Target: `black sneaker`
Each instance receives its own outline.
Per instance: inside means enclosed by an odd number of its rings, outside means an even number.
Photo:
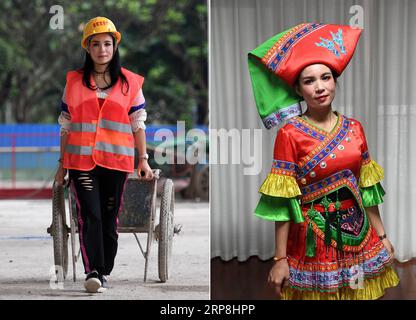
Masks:
[[[99,275],[97,271],[93,271],[88,274],[84,283],[84,286],[87,292],[92,293],[97,293],[102,286],[102,283],[100,279]]]
[[[110,288],[108,286],[107,277],[105,275],[101,275],[100,278],[100,279],[102,283],[102,288],[106,289]]]

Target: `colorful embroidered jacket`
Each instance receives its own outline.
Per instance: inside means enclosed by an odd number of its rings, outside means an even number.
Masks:
[[[273,165],[271,170],[259,191],[262,195],[260,200],[255,210],[257,216],[268,220],[281,221],[307,222],[318,236],[324,238],[325,228],[325,216],[318,214],[310,216],[308,210],[315,201],[327,195],[333,195],[338,190],[347,189],[355,200],[359,210],[354,216],[345,218],[353,221],[340,221],[344,226],[350,224],[354,229],[353,233],[342,232],[344,247],[345,251],[359,251],[368,238],[370,231],[369,223],[364,208],[380,204],[385,193],[379,182],[383,179],[383,170],[375,161],[370,158],[364,131],[360,123],[356,120],[338,114],[338,121],[333,130],[329,133],[320,129],[298,116],[291,119],[279,130],[275,140]],[[336,246],[337,238],[336,230],[332,230],[332,245]]]

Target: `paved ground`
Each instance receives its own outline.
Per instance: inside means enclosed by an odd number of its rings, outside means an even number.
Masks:
[[[119,249],[113,272],[109,280],[110,289],[101,294],[87,294],[82,286],[84,277],[82,262],[77,261],[77,282],[72,282],[72,259],[69,260],[68,279],[64,282],[63,289],[52,289],[50,282],[53,265],[53,250],[52,239],[45,230],[51,223],[51,201],[41,200],[27,201],[1,200],[0,205],[0,299],[77,299],[86,300],[117,299],[162,300],[174,299],[197,300],[209,299],[209,206],[207,202],[185,202],[177,200],[175,206],[175,224],[182,224],[182,233],[174,237],[172,262],[170,279],[165,283],[161,283],[158,278],[157,242],[153,242],[148,272],[148,283],[143,283],[144,269],[144,260],[133,234],[120,234]],[[146,243],[146,234],[139,234],[142,244]],[[71,249],[69,245],[69,258],[71,255]]]

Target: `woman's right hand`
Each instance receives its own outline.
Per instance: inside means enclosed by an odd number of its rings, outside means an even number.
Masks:
[[[382,241],[382,242],[384,246],[387,250],[390,255],[391,255],[392,259],[394,259],[394,248],[389,239],[388,238],[384,238]]]
[[[64,179],[66,175],[67,171],[67,169],[63,168],[62,164],[60,164],[55,175],[55,182],[61,185],[63,185],[65,180]]]
[[[282,259],[282,260],[275,262],[272,268],[269,273],[268,281],[271,286],[273,286],[278,297],[281,298],[281,296],[283,288],[287,287],[288,286],[289,276],[289,268],[288,263],[286,259]]]

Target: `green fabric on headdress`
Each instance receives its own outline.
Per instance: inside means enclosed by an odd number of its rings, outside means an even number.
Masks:
[[[248,66],[252,84],[253,91],[258,112],[265,126],[269,129],[282,123],[283,121],[301,113],[301,109],[299,103],[303,98],[296,94],[295,90],[268,69],[261,61],[263,57],[274,44],[284,35],[290,30],[287,30],[269,39],[248,54]]]

